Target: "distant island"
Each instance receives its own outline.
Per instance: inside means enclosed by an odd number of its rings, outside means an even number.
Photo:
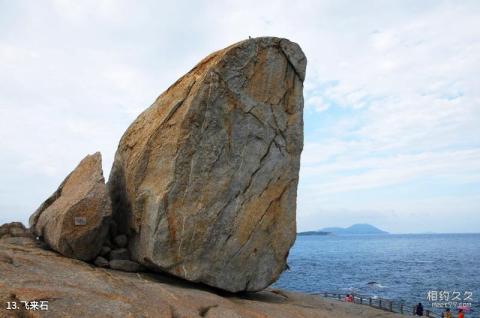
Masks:
[[[306,231],[304,232],[300,232],[296,234],[302,236],[319,235],[329,235],[333,233],[322,231]]]
[[[315,235],[369,235],[376,234],[374,235],[385,234],[389,234],[389,233],[369,224],[355,224],[347,228],[335,227],[329,227],[316,231],[312,231],[300,232],[296,234],[302,236]]]

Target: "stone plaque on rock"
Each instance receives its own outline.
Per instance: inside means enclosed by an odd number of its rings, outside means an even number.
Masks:
[[[79,226],[86,225],[87,223],[86,217],[74,217],[74,221],[75,225]]]

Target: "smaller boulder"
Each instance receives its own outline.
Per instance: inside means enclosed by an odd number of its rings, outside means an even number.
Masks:
[[[110,198],[107,191],[103,175],[100,152],[86,156],[79,164],[66,178],[59,187],[37,210],[30,218],[29,222],[34,234],[45,242],[54,250],[66,256],[86,261],[92,260],[97,256],[107,237],[112,213]]]
[[[109,261],[103,257],[102,256],[98,256],[95,260],[94,262],[95,266],[104,268],[108,268],[109,266]]]
[[[129,260],[130,258],[129,251],[125,248],[118,248],[120,249],[115,249],[110,252],[110,260]]]
[[[128,240],[127,236],[123,234],[121,235],[119,235],[114,238],[114,242],[118,247],[123,248],[127,246]]]
[[[111,260],[109,264],[111,269],[119,270],[127,272],[136,272],[144,270],[144,267],[137,263],[133,261],[127,260]]]

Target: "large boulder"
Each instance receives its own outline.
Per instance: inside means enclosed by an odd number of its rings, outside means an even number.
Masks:
[[[303,83],[305,75],[306,58],[298,45],[285,39],[266,37],[246,40],[209,55],[188,73],[178,80],[132,123],[121,139],[110,175],[109,184],[115,218],[122,233],[128,234],[131,258],[153,269],[167,272],[194,282],[199,282],[230,291],[259,291],[274,282],[285,268],[287,255],[296,237],[296,197],[300,157],[303,146]]]
[[[34,234],[42,239],[53,249],[66,256],[83,260],[92,260],[100,251],[107,235],[112,212],[110,200],[103,175],[101,162],[101,156],[98,152],[84,158],[76,168],[67,177],[58,188],[37,210],[30,218],[29,222]]]

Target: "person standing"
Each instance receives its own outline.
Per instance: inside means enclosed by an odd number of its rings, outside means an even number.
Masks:
[[[445,312],[442,313],[442,317],[445,318],[452,318],[450,309],[448,307],[445,311]]]
[[[464,318],[464,314],[463,309],[458,309],[458,318]]]
[[[417,307],[416,305],[416,310],[415,312],[417,316],[423,316],[423,311],[424,311],[422,303],[418,303]]]
[[[353,296],[354,298],[353,294],[350,294],[348,298],[348,302],[353,302],[354,299]]]

